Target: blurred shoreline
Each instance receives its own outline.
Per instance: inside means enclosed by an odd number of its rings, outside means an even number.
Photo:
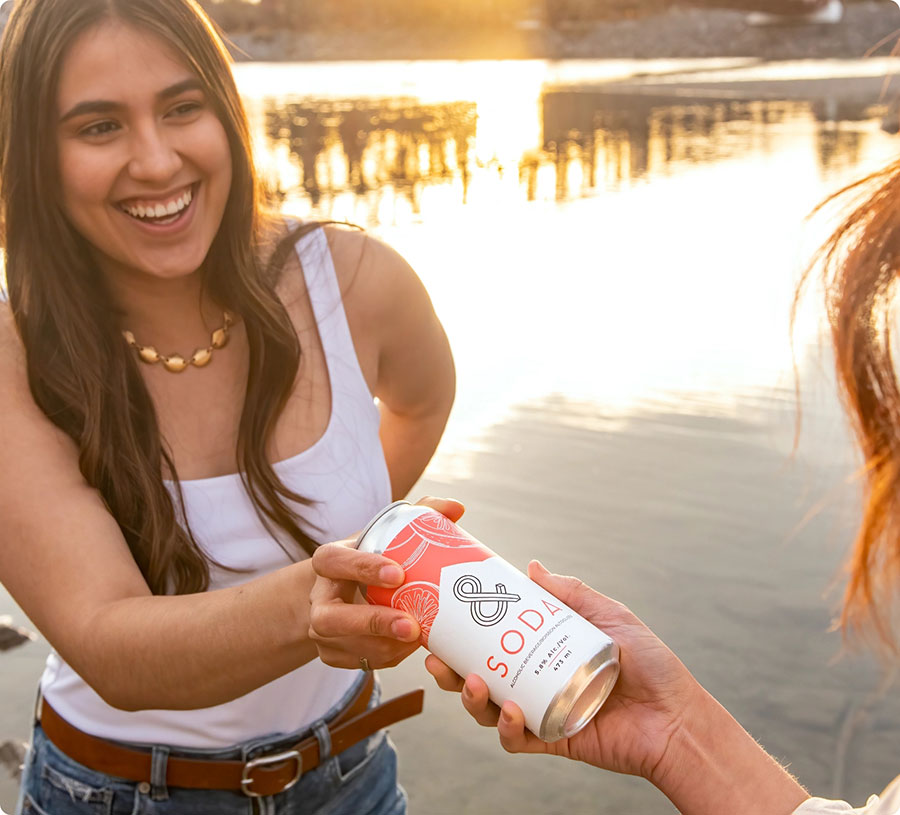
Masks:
[[[731,57],[754,57],[764,60],[821,59],[858,59],[867,55],[888,56],[900,36],[900,9],[892,2],[867,0],[847,3],[843,20],[834,25],[784,25],[761,27],[748,25],[746,12],[676,6],[663,13],[632,19],[606,20],[568,25],[558,30],[533,21],[508,30],[465,31],[440,28],[413,30],[321,31],[263,30],[228,32],[234,56],[239,61],[282,61],[411,59],[643,59]]]

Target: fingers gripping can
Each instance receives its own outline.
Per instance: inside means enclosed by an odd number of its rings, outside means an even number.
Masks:
[[[523,710],[527,727],[548,743],[574,734],[586,725],[608,697],[619,673],[618,647],[607,635],[438,512],[400,500],[386,508],[375,517],[358,538],[359,550],[382,554],[396,561],[406,572],[405,582],[395,590],[372,586],[367,588],[367,602],[402,609],[419,621],[422,644],[462,676],[475,673],[484,679],[496,704],[512,700]]]

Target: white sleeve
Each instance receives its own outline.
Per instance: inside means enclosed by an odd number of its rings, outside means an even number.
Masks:
[[[900,815],[900,777],[897,777],[884,791],[881,795],[872,795],[864,807],[855,809],[850,804],[840,801],[831,801],[819,798],[813,798],[809,799],[796,809],[792,815]]]

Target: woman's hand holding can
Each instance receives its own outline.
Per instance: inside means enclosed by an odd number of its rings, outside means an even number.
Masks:
[[[342,668],[383,668],[396,666],[419,647],[420,628],[415,618],[402,610],[367,604],[360,591],[361,586],[375,586],[389,589],[402,585],[405,573],[396,562],[385,556],[357,551],[355,538],[322,545],[311,558],[316,579],[310,594],[310,639],[316,644],[321,660],[327,664]],[[450,499],[424,498],[417,503],[436,510],[451,520],[457,520],[464,512],[463,505]]]
[[[358,550],[388,556],[403,568],[406,580],[399,588],[367,587],[366,599],[370,603],[411,613],[421,625],[420,642],[461,675],[480,671],[496,704],[512,699],[521,706],[528,728],[547,742],[573,735],[587,723],[609,694],[618,673],[618,647],[612,639],[439,512],[399,500],[377,514],[359,537]]]

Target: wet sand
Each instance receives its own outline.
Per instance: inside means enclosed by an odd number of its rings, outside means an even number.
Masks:
[[[663,405],[650,405],[626,416],[605,415],[598,407],[553,400],[526,406],[488,434],[465,482],[428,479],[422,486],[426,491],[457,496],[468,504],[467,528],[523,567],[534,556],[556,571],[573,574],[628,605],[659,633],[710,691],[816,795],[845,797],[859,805],[900,771],[896,751],[900,730],[900,699],[878,690],[881,676],[868,659],[848,658],[832,665],[841,644],[836,634],[828,634],[829,604],[823,597],[855,521],[854,489],[844,484],[849,462],[832,414],[817,423],[821,432],[812,444],[831,453],[788,460],[793,419],[784,394],[766,393],[736,416],[719,415],[698,402],[695,415]],[[457,700],[430,687],[426,716],[394,728],[413,812],[432,813],[667,813],[673,809],[650,785],[559,760],[505,755],[493,734],[466,720]],[[429,680],[416,656],[384,678],[388,688]],[[824,496],[823,510],[798,530],[805,513]]]

